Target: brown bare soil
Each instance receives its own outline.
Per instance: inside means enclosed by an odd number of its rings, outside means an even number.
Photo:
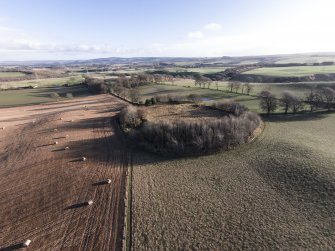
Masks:
[[[28,250],[120,250],[122,242],[122,234],[124,218],[124,206],[125,180],[128,163],[128,153],[116,122],[116,115],[125,104],[113,97],[106,95],[100,95],[63,102],[25,107],[1,109],[0,114],[0,225],[0,250],[13,250],[19,248],[18,244],[27,239],[32,240]],[[98,182],[111,178],[111,184],[102,184]],[[94,203],[90,206],[82,204],[92,199]],[[80,161],[80,157],[86,157],[87,161]]]

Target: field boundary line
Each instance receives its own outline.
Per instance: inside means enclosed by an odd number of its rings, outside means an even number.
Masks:
[[[124,220],[123,239],[122,250],[125,251],[130,251],[131,249],[131,245],[132,233],[131,228],[132,230],[132,177],[133,161],[133,157],[132,150],[130,150],[130,154],[128,156],[128,168],[126,178],[126,189],[124,201],[125,205]]]
[[[130,104],[137,106],[142,106],[144,105],[136,102],[132,102],[131,100],[128,100],[128,99],[118,95],[112,92],[109,92],[110,95],[122,100]]]

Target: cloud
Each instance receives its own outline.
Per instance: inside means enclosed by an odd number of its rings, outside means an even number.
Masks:
[[[203,38],[203,33],[200,31],[193,31],[195,32],[190,32],[187,34],[189,38],[195,38],[200,39],[198,38]]]
[[[116,56],[130,57],[137,56],[222,56],[234,56],[308,52],[335,51],[335,33],[331,32],[334,25],[333,8],[325,9],[325,6],[313,7],[308,7],[308,11],[300,13],[295,9],[291,9],[287,11],[285,16],[291,17],[286,19],[279,18],[275,19],[271,22],[263,22],[251,28],[241,30],[233,34],[229,34],[228,29],[221,33],[222,25],[215,23],[210,23],[203,25],[188,33],[182,38],[175,38],[172,36],[170,41],[165,41],[158,40],[151,44],[151,39],[147,45],[139,45],[135,43],[131,46],[117,46],[113,41],[109,42],[87,43],[83,41],[76,42],[52,41],[27,34],[23,31],[4,26],[6,22],[0,23],[0,61],[9,60],[54,59],[79,59]]]
[[[127,50],[120,48],[116,48],[110,44],[97,44],[73,43],[71,44],[59,43],[41,40],[34,38],[17,30],[6,27],[0,26],[0,52],[9,54],[12,53],[28,52],[32,54],[37,53],[45,52],[52,53],[119,53]],[[0,60],[2,60],[1,56]]]
[[[204,27],[205,30],[215,31],[223,29],[221,28],[223,27],[219,24],[215,23],[208,23],[210,24],[206,24]]]

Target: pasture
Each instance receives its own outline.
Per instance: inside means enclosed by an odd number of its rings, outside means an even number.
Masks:
[[[75,97],[85,96],[89,95],[86,86],[75,85],[77,86],[64,87],[58,86],[60,87],[48,87],[32,89],[12,90],[0,91],[0,108],[7,107],[17,106],[30,105],[51,102],[67,99],[66,96],[67,93],[71,93]],[[53,93],[57,93],[60,97],[52,97]]]
[[[179,67],[175,67],[173,68],[166,68],[162,69],[171,72],[195,72],[199,73],[204,74],[214,73],[221,72],[227,69],[227,67],[195,67],[185,68]]]
[[[279,64],[286,64],[299,63],[310,64],[326,62],[335,62],[335,56],[333,55],[296,55],[294,56],[285,56],[274,63]]]
[[[208,89],[204,89],[192,87],[189,88],[187,87],[176,85],[154,84],[150,85],[140,86],[140,93],[142,100],[153,97],[159,95],[171,95],[186,96],[193,93],[196,93],[203,96],[204,98],[213,99],[226,98],[230,98],[235,96],[234,94],[226,93],[221,93],[214,90]]]
[[[0,72],[0,79],[3,78],[13,78],[22,77],[26,76],[26,74],[22,72],[13,72],[7,71],[9,72]]]
[[[334,147],[335,135],[335,114],[320,114],[287,116],[275,116],[266,121],[265,130],[257,139],[250,144],[243,145],[230,151],[202,157],[182,159],[167,159],[139,151],[135,152],[133,161],[132,224],[132,250],[155,250],[159,247],[168,250],[219,250],[223,248],[227,250],[257,249],[270,250],[276,249],[285,250],[299,249],[308,250],[328,250],[335,246],[333,220],[335,209],[335,151]]]
[[[275,84],[271,83],[251,83],[253,89],[250,94],[252,95],[241,94],[241,88],[238,93],[230,92],[228,82],[215,82],[208,88],[203,88],[195,87],[194,80],[188,79],[180,79],[172,83],[168,82],[164,84],[158,84],[148,85],[140,87],[141,100],[144,101],[149,98],[154,97],[157,95],[168,95],[185,96],[196,93],[202,96],[205,100],[212,101],[222,101],[228,99],[233,99],[249,108],[250,110],[261,113],[262,112],[259,107],[259,98],[257,96],[263,90],[271,90],[277,98],[280,98],[284,91],[291,91],[295,93],[303,99],[314,89],[319,89],[323,87],[335,87],[335,83],[327,82],[290,83]],[[278,108],[277,113],[283,112],[282,108]]]
[[[73,77],[55,78],[37,79],[29,80],[15,81],[5,82],[1,82],[0,80],[0,90],[3,89],[7,89],[24,87],[31,86],[44,87],[57,86],[67,84],[72,85],[77,84],[82,82],[83,80],[82,76],[71,76]]]
[[[163,96],[169,95],[176,96],[181,96],[186,97],[191,94],[198,94],[202,96],[204,102],[221,101],[229,99],[232,99],[244,105],[253,111],[257,112],[261,112],[258,105],[259,101],[257,97],[239,94],[229,92],[225,90],[224,91],[220,90],[203,88],[193,87],[187,87],[176,85],[162,85],[157,84],[153,85],[148,85],[140,87],[140,96],[142,102],[153,97],[162,95]]]
[[[280,97],[283,92],[286,91],[291,91],[295,93],[302,98],[305,98],[307,94],[309,94],[312,90],[316,89],[320,89],[323,87],[330,87],[334,88],[335,87],[335,83],[331,82],[295,82],[293,83],[251,83],[251,84],[253,88],[250,94],[254,95],[258,95],[262,90],[269,90],[273,92],[277,97]],[[228,82],[218,82],[219,90],[228,91],[229,91],[229,89]],[[216,89],[216,85],[211,84],[210,88],[212,89]],[[242,92],[241,87],[238,92],[240,93]]]
[[[283,67],[269,67],[259,68],[249,71],[243,73],[246,74],[257,75],[264,76],[287,77],[299,77],[308,76],[316,74],[324,74],[335,73],[335,65],[330,65],[332,66],[305,66]]]

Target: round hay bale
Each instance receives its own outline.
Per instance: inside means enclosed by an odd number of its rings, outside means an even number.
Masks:
[[[86,157],[82,157],[81,159],[82,161],[86,161],[87,160]]]
[[[23,248],[24,247],[28,247],[30,245],[31,241],[31,240],[28,239],[22,243]]]
[[[63,120],[62,116],[60,119],[61,120]]]
[[[56,141],[53,143],[56,145],[58,145],[58,142]]]
[[[85,203],[90,206],[91,205],[93,204],[93,200],[90,200]]]
[[[71,122],[74,122],[74,119],[72,119]]]
[[[59,130],[55,128],[53,131],[56,132]]]
[[[0,129],[5,130],[6,127],[4,126]]]
[[[70,148],[68,146],[63,149],[65,150],[69,150]]]
[[[107,179],[106,182],[108,184],[110,184],[112,182],[111,179]]]

